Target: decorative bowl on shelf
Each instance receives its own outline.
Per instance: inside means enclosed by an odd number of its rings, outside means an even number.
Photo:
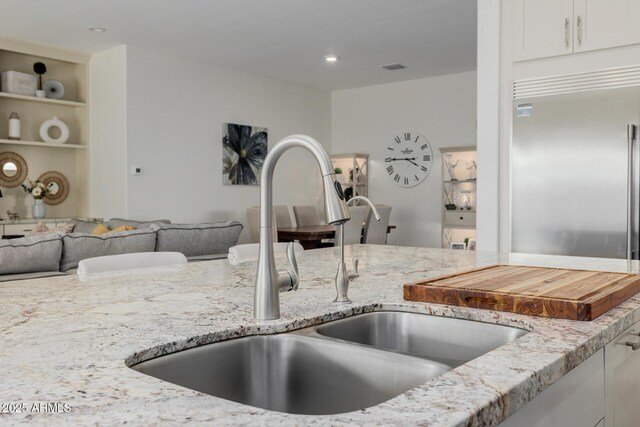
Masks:
[[[45,93],[46,98],[55,99],[61,99],[64,95],[64,88],[63,84],[58,81],[54,80],[48,80],[44,82],[42,87]]]
[[[445,207],[447,210],[456,210],[457,208],[458,207],[454,204],[446,204]]]

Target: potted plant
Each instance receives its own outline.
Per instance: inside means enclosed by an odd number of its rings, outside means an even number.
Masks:
[[[336,167],[334,170],[334,172],[336,176],[336,180],[342,184],[346,183],[345,182],[343,172],[341,168],[340,167]]]
[[[44,197],[51,192],[50,187],[41,182],[37,180],[34,182],[29,179],[28,185],[22,184],[24,191],[31,195],[34,199],[34,204],[32,207],[32,214],[33,218],[37,219],[41,219],[45,218],[46,214],[46,208],[43,203]]]

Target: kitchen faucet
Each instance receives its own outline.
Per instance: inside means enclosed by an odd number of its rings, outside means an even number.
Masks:
[[[269,151],[264,162],[261,177],[261,219],[259,256],[255,284],[254,307],[254,318],[258,321],[277,320],[280,316],[279,292],[297,290],[299,281],[297,265],[292,243],[287,247],[287,255],[293,271],[284,270],[276,271],[275,264],[273,242],[273,202],[272,198],[273,188],[273,175],[276,164],[285,151],[293,147],[299,147],[307,149],[316,159],[320,167],[323,181],[325,213],[328,224],[340,225],[350,219],[349,213],[340,183],[336,179],[332,163],[324,148],[313,138],[303,135],[292,135],[282,139]]]
[[[337,295],[334,302],[339,303],[352,303],[348,296],[349,281],[354,278],[359,276],[358,269],[358,258],[352,258],[353,272],[350,276],[347,271],[344,256],[344,223],[340,225],[340,237],[339,241],[340,249],[340,261],[338,265],[338,269],[335,280]],[[361,196],[355,196],[348,201],[346,205],[349,205],[356,200],[361,200],[369,204],[377,221],[381,219],[379,213],[371,201],[367,197]]]

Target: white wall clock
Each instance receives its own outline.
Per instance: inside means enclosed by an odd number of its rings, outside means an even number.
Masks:
[[[433,152],[429,141],[420,133],[413,131],[405,131],[393,137],[393,138],[386,148],[385,166],[387,175],[392,182],[401,187],[412,187],[417,185],[426,179],[432,169],[433,159]]]

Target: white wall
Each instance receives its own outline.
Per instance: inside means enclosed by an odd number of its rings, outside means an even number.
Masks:
[[[501,213],[500,196],[502,189],[508,182],[508,177],[501,178],[500,160],[501,120],[501,17],[501,0],[482,0],[482,8],[478,4],[477,97],[477,128],[478,166],[477,245],[478,250],[500,251],[500,227]],[[502,221],[509,221],[509,215],[502,215]]]
[[[126,46],[120,46],[92,55],[90,66],[90,94],[91,98],[90,123],[91,142],[90,149],[90,176],[89,211],[91,216],[107,218],[126,215],[126,191],[127,177],[126,170],[127,142],[126,125],[127,121],[126,100],[126,68],[127,50]]]
[[[333,92],[331,104],[332,130],[332,153],[364,152],[370,154],[370,168],[369,195],[373,202],[393,206],[391,222],[399,227],[389,235],[389,243],[401,245],[439,247],[441,240],[441,166],[440,147],[475,146],[476,104],[476,72],[467,72],[430,78]],[[385,147],[393,140],[393,136],[404,130],[414,130],[423,134],[430,142],[434,151],[434,168],[426,180],[418,186],[406,189],[396,186],[388,179],[384,169]],[[483,168],[479,161],[479,171]]]
[[[117,216],[144,219],[168,218],[176,222],[200,222],[236,219],[246,224],[246,207],[259,204],[259,187],[222,185],[222,123],[229,122],[267,127],[269,131],[269,146],[288,134],[303,133],[314,137],[328,149],[330,141],[330,93],[296,85],[185,60],[128,45],[126,53],[126,156],[109,157],[100,164],[105,168],[111,167],[111,160],[119,163],[114,172],[125,178],[126,192],[118,187],[117,193],[104,198],[103,205],[93,204],[92,215]],[[315,203],[321,186],[318,167],[312,155],[296,148],[281,158],[275,172],[274,202],[291,205]],[[97,189],[110,184],[109,175],[97,168],[93,186]],[[129,173],[134,165],[144,168],[142,176],[133,176]],[[248,227],[245,227],[241,241],[248,240]]]

